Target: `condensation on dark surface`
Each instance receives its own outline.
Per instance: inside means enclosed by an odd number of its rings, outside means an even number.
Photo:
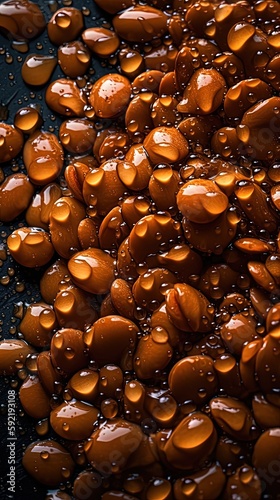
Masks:
[[[19,378],[1,377],[0,402],[0,499],[25,500],[29,499],[36,500],[43,500],[48,492],[47,488],[35,483],[25,472],[21,464],[22,452],[28,444],[40,438],[35,429],[36,421],[25,415],[17,398],[16,422],[17,434],[16,494],[10,493],[7,489],[7,460],[8,454],[7,447],[7,389],[15,388],[17,394],[20,383]],[[16,111],[22,107],[32,104],[40,106],[43,119],[43,129],[57,134],[62,120],[53,114],[44,101],[45,88],[32,88],[25,85],[21,77],[21,66],[27,54],[22,54],[12,47],[12,41],[4,37],[0,31],[0,120],[12,123]],[[21,307],[40,300],[39,287],[39,280],[43,270],[24,269],[7,256],[6,260],[0,261],[0,340],[7,338],[17,338],[18,312]],[[92,26],[99,26],[108,21],[92,0],[73,0],[71,6],[76,8],[83,9],[84,15],[85,28]],[[49,41],[46,29],[43,34],[29,43],[29,53],[36,53],[44,55],[52,54],[56,55],[58,47],[53,46]],[[92,64],[90,70],[90,78],[93,82],[108,71],[115,72],[115,68],[105,61],[101,63],[92,56]],[[7,236],[21,225],[25,225],[24,219],[19,218],[10,225],[6,226],[0,223],[0,258],[6,243]],[[48,21],[52,15],[51,9],[56,3],[58,8],[71,5],[69,1],[40,0],[36,1]],[[4,165],[5,176],[15,171],[24,172],[24,167],[20,156],[10,166]],[[50,81],[64,76],[58,64]],[[42,438],[53,437],[51,432]]]

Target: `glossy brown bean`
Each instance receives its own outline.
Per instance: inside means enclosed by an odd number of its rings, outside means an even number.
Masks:
[[[254,318],[247,314],[239,313],[232,316],[232,318],[221,327],[221,336],[228,350],[237,356],[240,356],[242,352],[243,346],[250,342],[259,338],[256,328],[257,324]]]
[[[241,401],[229,397],[221,398],[216,397],[211,400],[210,403],[211,414],[215,421],[221,428],[225,432],[236,439],[243,440],[254,440],[258,437],[260,432],[255,423],[252,415],[248,407]]]
[[[83,196],[86,203],[94,208],[98,214],[103,216],[107,214],[110,210],[116,206],[119,200],[125,192],[125,187],[118,175],[118,168],[119,160],[113,159],[106,161],[98,168],[91,169],[86,176],[83,185]],[[102,189],[102,196],[99,195]]]
[[[166,246],[167,248],[175,241],[176,241],[181,234],[181,226],[177,221],[173,220],[168,212],[159,212],[161,213],[144,216],[136,223],[131,232],[128,241],[128,248],[131,255],[135,260],[136,262],[141,263],[151,254],[157,254],[159,250]]]
[[[85,108],[87,105],[87,100],[83,92],[83,90],[78,87],[75,81],[69,79],[61,78],[56,80],[49,85],[46,91],[46,95],[45,96],[46,102],[50,109],[64,116],[68,116],[72,117],[74,116],[81,117],[85,117]]]
[[[118,278],[112,284],[110,289],[111,299],[114,306],[120,315],[132,320],[135,318],[136,310],[136,304],[133,296],[132,289],[128,282],[122,279]]]
[[[213,360],[207,356],[189,356],[177,362],[172,368],[169,374],[169,386],[173,395],[178,403],[183,403],[186,401],[192,401],[198,405],[202,404],[213,396],[216,390],[217,384],[217,379],[214,368]],[[188,380],[188,384],[182,386],[181,381],[184,380]]]
[[[150,444],[139,426],[121,419],[117,418],[110,421],[105,422],[101,428],[94,432],[85,446],[85,450],[88,460],[99,472],[104,473],[118,473],[135,464],[139,466],[144,465],[148,465],[154,462],[155,458],[150,449]],[[113,443],[116,448],[111,449]]]
[[[256,373],[258,378],[258,382],[261,388],[264,393],[270,393],[277,392],[277,388],[279,384],[280,373],[279,369],[279,365],[277,359],[277,355],[279,351],[279,343],[280,333],[278,328],[267,335],[265,337],[262,345],[256,356]]]
[[[225,493],[230,500],[240,491],[242,495],[246,495],[253,500],[259,500],[261,497],[262,488],[261,485],[261,481],[259,477],[252,467],[246,464],[245,464],[237,470],[235,474],[228,478]]]
[[[21,131],[13,126],[2,122],[0,124],[0,164],[8,162],[17,156],[20,152],[23,146],[23,135]]]
[[[59,130],[59,136],[62,144],[65,149],[71,153],[80,155],[85,153],[91,149],[94,143],[96,136],[96,132],[92,122],[86,119],[71,119],[73,120],[68,120],[62,123]]]
[[[138,306],[152,310],[155,310],[164,299],[166,293],[168,289],[173,287],[177,280],[174,274],[166,269],[162,268],[154,268],[149,270],[145,273],[140,275],[133,285],[132,290],[133,296]]]
[[[186,496],[190,495],[194,500],[198,500],[201,494],[205,500],[210,500],[213,498],[217,498],[222,492],[226,481],[226,477],[221,467],[217,464],[213,464],[202,471],[190,475],[176,480],[174,484],[174,494],[175,500],[185,500]]]
[[[123,381],[124,377],[123,376],[123,372],[120,367],[111,363],[104,366],[100,368],[99,375],[99,390],[100,394],[107,398],[118,398],[122,393]]]
[[[48,36],[52,43],[59,45],[66,42],[70,42],[76,39],[79,35],[83,28],[83,17],[81,11],[75,8],[71,7],[66,7],[60,9],[56,11],[50,20],[47,27],[48,31]]]
[[[14,219],[19,215],[25,210],[26,210],[31,200],[32,196],[34,192],[34,188],[29,179],[26,175],[21,173],[17,173],[6,177],[4,181],[0,186],[0,220],[4,222],[8,222]]]
[[[52,304],[60,288],[60,282],[64,280],[68,277],[69,278],[67,266],[63,260],[58,259],[49,267],[45,271],[41,279],[40,284],[40,292],[43,298],[47,303]]]
[[[200,68],[191,77],[189,83],[184,92],[183,100],[178,104],[177,109],[180,113],[188,113],[202,115],[212,114],[222,103],[224,94],[226,90],[226,82],[220,73],[214,69],[204,69]]]
[[[52,338],[50,352],[51,350],[51,359],[54,366],[57,370],[67,375],[71,375],[88,364],[88,357],[86,351],[86,347],[83,340],[83,332],[79,330],[70,328],[64,328],[64,329],[57,331]]]
[[[101,294],[108,292],[114,279],[114,262],[113,258],[102,250],[97,248],[88,248],[90,249],[75,253],[68,263],[68,267],[70,275],[74,282],[76,284],[84,290],[91,293]]]
[[[42,302],[38,302],[32,304],[28,306],[19,327],[20,331],[23,335],[25,340],[30,344],[34,346],[39,347],[48,346],[50,343],[52,335],[57,326],[56,316],[54,311],[51,306]]]
[[[48,231],[50,219],[50,214],[54,204],[62,195],[62,191],[58,184],[52,183],[44,187],[34,197],[26,212],[25,218],[29,226],[40,227]]]
[[[132,362],[131,359],[135,346],[138,329],[134,322],[120,316],[114,315],[99,319],[93,324],[91,328],[86,331],[84,335],[84,341],[89,350],[90,358],[96,361],[100,366],[111,363],[119,364],[123,367],[129,366]],[[115,349],[111,349],[113,345]]]
[[[153,378],[165,368],[169,363],[172,357],[173,351],[172,347],[169,342],[168,333],[161,327],[159,326],[152,329],[150,334],[143,337],[139,340],[135,353],[134,362],[134,369],[137,377],[144,380]]]
[[[38,377],[33,375],[28,375],[24,381],[20,389],[19,394],[21,404],[26,413],[32,417],[37,419],[41,419],[45,418],[49,416],[51,410],[50,403],[50,399],[43,387]],[[34,405],[34,400],[36,400],[36,405]]]
[[[99,394],[98,386],[99,382],[99,375],[97,372],[90,369],[81,369],[76,372],[71,378],[68,383],[66,388],[69,393],[74,398],[80,401],[85,401],[91,404]]]
[[[67,482],[71,476],[74,470],[74,462],[69,452],[62,446],[54,440],[47,440],[43,441],[38,441],[29,445],[25,451],[22,462],[25,469],[31,476],[42,484],[53,487],[57,486],[62,482]]]
[[[8,33],[16,40],[29,40],[38,36],[44,29],[46,24],[45,21],[44,16],[39,6],[29,0],[25,0],[24,2],[17,3],[13,1],[5,1],[1,4],[0,11],[0,23],[1,29],[5,34]]]
[[[66,439],[77,440],[87,439],[91,435],[98,416],[98,411],[94,406],[78,401],[74,400],[69,402],[63,403],[52,411],[50,417],[50,423],[55,432],[60,436]]]
[[[279,448],[280,430],[278,426],[267,430],[260,436],[255,445],[252,460],[256,471],[262,481],[265,481],[266,487],[266,491],[274,495],[276,494],[279,488],[279,476],[274,472],[278,470],[279,456]]]
[[[49,80],[57,64],[57,58],[51,55],[29,54],[24,61],[21,71],[21,75],[24,82],[28,85],[32,86],[39,87],[46,84]]]
[[[72,42],[65,43],[59,47],[58,52],[58,63],[61,69],[65,75],[71,78],[76,78],[85,74],[89,68],[91,63],[91,55],[88,49],[82,42],[76,40]]]
[[[25,365],[26,357],[30,354],[34,353],[34,349],[28,344],[22,340],[16,339],[5,339],[0,342],[0,371],[1,375],[10,375],[14,374]]]
[[[183,418],[167,440],[163,448],[163,453],[168,463],[174,467],[182,470],[190,470],[204,463],[212,452],[215,446],[217,438],[217,434],[211,419],[204,414],[199,412],[196,412],[191,415]]]
[[[27,267],[39,267],[48,263],[51,259],[54,253],[54,248],[50,240],[49,234],[40,228],[30,228],[25,227],[15,230],[8,238],[7,243],[11,254],[18,263]]]
[[[50,221],[49,226],[51,238],[54,247],[61,257],[65,258],[69,258],[78,250],[80,250],[80,246],[78,236],[78,224],[84,219],[86,215],[85,207],[77,199],[70,197],[60,197],[54,204],[50,213]]]
[[[91,302],[91,298],[85,293],[78,288],[73,286],[65,287],[56,295],[54,303],[54,310],[60,327],[70,328],[74,328],[82,330],[92,323],[97,319],[98,315]]]
[[[168,127],[163,126],[155,128],[148,134],[143,143],[150,159],[153,164],[163,163],[167,162],[172,164],[182,160],[186,157],[189,151],[189,147],[187,142],[183,135],[174,127]]]
[[[25,143],[23,153],[23,159],[30,179],[34,184],[45,185],[56,179],[62,170],[64,157],[62,148],[56,136],[49,132],[35,131]]]
[[[114,18],[113,21],[114,29],[119,36],[130,42],[146,42],[151,41],[154,37],[163,35],[167,29],[167,16],[159,10],[149,6],[142,6],[138,5],[129,9],[125,10]]]
[[[213,221],[227,209],[228,205],[228,200],[226,196],[213,181],[200,179],[198,180],[192,180],[186,183],[180,190],[177,196],[178,207],[181,211],[184,217],[185,217],[192,222],[197,223],[208,223]]]
[[[54,367],[52,363],[51,355],[50,351],[42,351],[37,357],[37,365],[38,375],[42,385],[46,391],[49,395],[58,394],[61,392],[61,387],[62,377],[60,373]]]
[[[211,324],[213,320],[214,309],[204,295],[189,285],[179,283],[174,285],[174,288],[167,291],[166,300],[167,312],[171,321],[177,328],[190,332],[209,332],[212,328]]]
[[[119,38],[115,32],[110,30],[106,28],[95,27],[91,27],[83,31],[82,36],[83,41],[92,52],[100,57],[108,57],[116,52],[119,46],[120,42]]]
[[[93,86],[89,97],[89,101],[94,110],[96,115],[101,118],[112,118],[122,113],[125,109],[129,101],[131,90],[130,82],[127,78],[117,74],[108,74],[98,79]]]

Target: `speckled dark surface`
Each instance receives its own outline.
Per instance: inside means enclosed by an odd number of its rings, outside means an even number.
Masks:
[[[39,437],[34,428],[35,421],[24,414],[17,399],[16,421],[17,435],[17,444],[16,448],[17,460],[16,480],[17,484],[15,494],[7,492],[7,461],[8,457],[7,442],[7,390],[16,385],[16,394],[21,382],[18,378],[1,378],[0,401],[1,405],[0,422],[0,499],[27,500],[41,500],[45,498],[47,492],[47,488],[42,487],[26,474],[21,465],[21,459],[24,448]],[[27,54],[22,54],[12,48],[12,41],[4,37],[0,32],[0,119],[12,124],[15,112],[22,107],[31,104],[39,104],[44,122],[43,128],[56,133],[59,129],[60,121],[59,117],[53,115],[44,102],[45,88],[28,88],[21,79],[21,65]],[[0,332],[1,338],[17,338],[16,330],[19,320],[15,315],[18,307],[21,303],[25,305],[40,299],[38,284],[43,270],[27,270],[20,267],[8,256],[4,262],[0,261],[0,281],[10,274],[8,285],[0,285]],[[71,6],[84,9],[85,14],[84,18],[86,27],[100,25],[105,21],[102,12],[95,7],[93,0],[73,0]],[[31,41],[29,45],[29,53],[50,54],[56,54],[57,48],[49,42],[46,30],[41,36]],[[24,225],[24,218],[19,218],[7,227],[0,223],[0,248],[5,245],[7,236],[20,225]],[[108,71],[108,66],[105,61],[102,65],[97,59],[92,58],[93,74],[89,77],[93,82]],[[6,176],[14,171],[25,171],[20,156],[10,165],[4,164],[3,169]],[[52,17],[50,6],[55,5],[54,1],[39,0],[35,2],[40,6],[47,21]],[[50,80],[64,76],[58,64]],[[58,8],[65,6],[61,0],[57,2]],[[13,62],[7,63],[11,55]],[[20,292],[16,291],[22,288],[24,283],[24,290]],[[115,71],[110,65],[110,71]],[[66,0],[65,5],[70,6]],[[48,434],[46,438],[52,435]]]

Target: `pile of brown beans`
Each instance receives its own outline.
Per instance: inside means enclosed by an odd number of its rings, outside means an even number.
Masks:
[[[8,250],[17,263],[28,268],[42,267],[41,302],[29,304],[19,327],[20,337],[0,341],[0,374],[11,375],[26,371],[19,393],[21,405],[40,430],[39,440],[26,447],[22,464],[35,481],[58,490],[47,499],[202,500],[279,499],[280,483],[280,233],[278,228],[280,204],[280,4],[275,0],[225,2],[201,0],[159,0],[140,2],[133,0],[94,0],[108,14],[109,26],[84,28],[83,12],[71,6],[57,9],[47,24],[39,8],[28,0],[0,4],[0,26],[6,22],[14,39],[27,41],[47,29],[49,39],[57,48],[57,57],[28,54],[21,69],[25,84],[46,85],[45,101],[52,112],[64,118],[57,135],[43,129],[44,118],[35,107],[19,108],[12,123],[0,122],[0,161],[3,168],[21,153],[26,171],[6,176],[0,186],[0,221],[9,223],[24,213],[27,225],[14,230],[7,239]],[[94,57],[111,62],[115,69],[96,80],[85,78]],[[58,63],[65,77],[49,82]],[[30,32],[23,31],[22,18],[30,19]],[[57,438],[48,438],[50,427]]]

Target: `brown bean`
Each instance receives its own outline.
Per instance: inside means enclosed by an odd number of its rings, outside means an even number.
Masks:
[[[188,142],[180,132],[174,127],[169,127],[161,126],[153,129],[146,137],[143,143],[150,159],[153,164],[164,163],[175,163],[184,159],[187,155],[189,151]]]
[[[226,481],[226,477],[222,469],[219,464],[214,464],[201,471],[197,472],[189,476],[178,479],[174,482],[174,492],[175,500],[185,500],[189,496],[195,500],[199,500],[200,496],[203,495],[204,500],[210,500],[213,498],[218,498],[222,492]]]
[[[280,332],[278,328],[270,333],[264,337],[263,343],[260,349],[257,354],[256,359],[256,374],[258,379],[258,383],[264,393],[272,393],[277,392],[279,384],[280,376],[279,364],[278,361],[277,356],[279,352],[279,346]]]
[[[177,280],[174,274],[166,269],[162,268],[153,268],[145,273],[140,275],[133,285],[132,290],[133,296],[138,306],[152,310],[155,310],[164,299],[166,293],[168,289],[173,287]]]
[[[26,175],[21,173],[17,173],[6,177],[4,181],[0,186],[0,220],[4,222],[8,222],[14,219],[24,211],[28,206],[31,200],[32,196],[34,192],[34,188],[29,179]]]
[[[252,402],[252,409],[255,419],[257,423],[261,428],[266,429],[273,427],[277,427],[279,423],[280,419],[280,408],[272,404],[265,398],[263,394],[259,393],[254,395]]]
[[[91,297],[80,289],[74,286],[70,286],[62,289],[56,296],[54,303],[54,309],[60,328],[75,328],[79,330],[84,330],[86,326],[90,325],[97,319],[98,315],[96,310],[93,305]]]
[[[54,247],[61,257],[66,258],[70,258],[75,252],[81,248],[78,237],[78,224],[85,218],[86,214],[85,208],[82,203],[72,197],[60,197],[54,204],[50,213],[50,222],[49,226],[51,238]]]
[[[92,404],[99,393],[98,387],[99,381],[99,375],[97,372],[90,369],[83,369],[78,371],[72,376],[67,385],[66,390],[76,399],[80,401],[85,401]]]
[[[128,239],[128,249],[133,259],[138,263],[144,262],[147,257],[152,254],[157,254],[161,248],[161,250],[167,250],[178,238],[181,234],[181,227],[179,223],[171,218],[168,212],[159,212],[161,213],[144,216],[138,221],[133,228]]]
[[[54,254],[54,249],[48,233],[39,228],[31,228],[24,227],[16,230],[8,237],[7,244],[11,254],[16,261],[21,265],[32,268],[42,266],[48,263]]]
[[[123,372],[120,367],[113,364],[108,364],[100,368],[99,377],[99,392],[103,397],[119,399],[122,393],[123,381]]]
[[[89,97],[89,101],[94,110],[96,115],[101,118],[113,118],[124,112],[125,109],[129,101],[131,90],[130,81],[122,75],[114,74],[108,74],[98,79],[93,86]]]
[[[51,358],[50,351],[42,351],[37,357],[37,365],[38,375],[42,385],[46,391],[50,395],[57,394],[61,392],[61,387],[62,377],[60,373],[55,369],[52,363]]]
[[[202,115],[207,115],[212,113],[217,110],[222,103],[225,91],[226,91],[226,82],[220,73],[214,69],[208,69],[200,68],[191,77],[189,82],[184,92],[183,100],[178,103],[177,110],[181,113],[188,113]]]
[[[34,375],[28,375],[24,381],[20,389],[19,394],[21,404],[26,413],[30,416],[37,419],[41,419],[45,418],[49,416],[51,410],[50,403],[50,399],[43,387],[38,377]],[[34,405],[34,401],[36,401],[36,405]]]
[[[228,499],[233,499],[236,495],[241,494],[242,496],[247,495],[249,499],[256,500],[261,500],[262,488],[261,481],[259,477],[251,466],[245,464],[237,470],[235,474],[229,477],[226,485],[225,494]]]
[[[153,378],[164,369],[168,365],[172,358],[173,350],[168,341],[168,334],[162,327],[158,326],[152,329],[151,333],[141,338],[138,343],[135,353],[134,362],[134,369],[137,377],[144,380]]]
[[[46,84],[49,80],[57,64],[57,58],[51,55],[29,54],[24,61],[22,67],[21,71],[21,75],[23,80],[27,85],[39,87]]]
[[[88,441],[85,446],[85,450],[88,460],[95,469],[102,473],[116,474],[135,464],[139,466],[144,465],[148,465],[154,462],[155,458],[151,451],[147,436],[144,434],[139,426],[122,419],[117,418],[110,421],[105,422],[98,430],[94,432]]]
[[[59,47],[58,52],[58,63],[61,69],[65,75],[71,78],[75,78],[83,76],[86,73],[90,66],[91,60],[91,55],[88,49],[82,42],[76,40],[72,42],[65,43]]]
[[[7,339],[0,341],[0,375],[9,375],[16,374],[18,370],[22,368],[25,364],[26,359],[28,355],[34,353],[34,349],[32,347],[22,340],[14,339]]]
[[[47,105],[54,111],[64,116],[73,117],[71,116],[84,117],[85,115],[85,108],[87,105],[87,100],[84,95],[83,90],[79,88],[74,80],[63,78],[59,78],[61,79],[56,80],[49,85],[46,91],[45,98]]]
[[[23,159],[30,179],[34,184],[43,185],[47,184],[56,179],[62,170],[64,157],[62,148],[56,136],[49,132],[35,131],[25,143],[23,151]]]
[[[86,176],[83,185],[83,196],[86,203],[94,208],[98,214],[103,216],[105,215],[118,204],[119,199],[125,194],[125,186],[120,179],[118,175],[118,165],[120,160],[111,159],[102,163],[102,165],[98,168],[94,168],[89,171]]]
[[[39,347],[48,346],[50,343],[52,335],[57,326],[56,316],[51,306],[42,302],[38,302],[29,305],[19,326],[20,331],[23,335],[25,340],[30,344]]]
[[[82,32],[82,37],[83,41],[92,52],[100,57],[108,57],[116,52],[119,46],[120,42],[119,38],[115,32],[110,30],[106,28],[95,27],[91,27]]]
[[[166,296],[166,300],[167,312],[172,323],[179,329],[190,332],[209,332],[212,328],[212,323],[214,315],[214,309],[204,295],[193,288],[190,285],[178,283],[173,286],[175,287],[167,291]]]
[[[96,132],[94,126],[92,122],[86,119],[79,119],[75,119],[67,120],[61,124],[59,131],[59,137],[64,148],[71,153],[76,154],[83,154],[90,150],[94,143],[96,136]]]
[[[110,255],[97,248],[88,248],[90,249],[75,253],[68,263],[68,268],[74,283],[87,292],[99,294],[108,292],[114,279],[114,260]]]
[[[34,197],[26,212],[25,218],[29,226],[40,227],[48,231],[50,219],[50,214],[54,204],[62,195],[62,191],[58,184],[52,183],[46,186],[38,193]]]
[[[64,329],[57,331],[52,338],[50,352],[51,350],[51,359],[54,366],[58,371],[66,374],[67,375],[71,375],[78,370],[88,366],[88,356],[86,350],[86,346],[83,340],[83,332],[79,330],[70,328],[64,328]]]
[[[53,410],[50,415],[50,423],[55,432],[64,439],[75,440],[80,440],[89,438],[97,421],[98,411],[94,406],[78,401],[74,400],[69,402],[64,402]]]
[[[19,154],[23,146],[23,135],[21,131],[13,126],[2,122],[0,124],[0,164],[3,163],[9,162]]]
[[[279,475],[274,472],[278,471],[279,459],[279,450],[280,428],[276,427],[267,430],[260,436],[255,445],[252,460],[254,467],[261,480],[263,480],[265,484],[265,491],[275,496],[279,490],[280,480],[279,481]]]
[[[260,338],[256,330],[257,324],[254,318],[247,314],[239,313],[232,316],[232,318],[228,322],[224,323],[220,330],[221,336],[228,350],[237,356],[240,356],[242,352],[243,346],[252,341]]]
[[[252,415],[248,407],[241,401],[228,397],[218,398],[220,397],[215,397],[210,402],[211,415],[222,430],[234,438],[240,440],[248,441],[254,440],[258,437],[260,432],[255,423]]]
[[[159,10],[149,6],[143,6],[137,5],[133,7],[125,10],[113,19],[113,25],[116,32],[121,38],[131,42],[146,42],[151,41],[154,37],[163,35],[167,30],[167,16]]]
[[[39,6],[28,0],[23,1],[18,4],[16,4],[6,1],[2,2],[0,9],[0,25],[4,33],[9,33],[13,39],[27,40],[32,39],[40,35],[44,29],[46,24],[45,21],[44,16]]]
[[[217,438],[217,434],[211,419],[204,414],[199,412],[196,412],[191,415],[183,418],[167,440],[163,448],[163,453],[168,463],[173,467],[183,470],[189,470],[201,466],[208,458],[211,454],[216,444]]]
[[[248,395],[248,391],[245,388],[243,384],[243,379],[241,379],[240,371],[239,366],[235,358],[230,354],[225,353],[216,358],[214,364],[215,374],[216,372],[219,387],[229,396],[238,398],[243,399]]]
[[[42,277],[40,283],[40,292],[43,298],[47,303],[52,304],[60,288],[60,282],[63,281],[67,277],[69,278],[67,266],[63,260],[58,259],[48,268],[47,268]]]
[[[178,207],[181,211],[184,217],[185,217],[192,222],[205,224],[213,221],[227,209],[228,205],[228,198],[218,187],[213,181],[209,180],[197,179],[199,180],[192,180],[186,183],[180,190],[177,196]]]
[[[168,382],[173,395],[178,403],[183,403],[190,400],[199,405],[203,404],[213,396],[216,390],[217,384],[217,379],[212,359],[207,356],[189,356],[177,362],[172,368],[169,374]],[[186,385],[182,385],[182,380],[187,381]]]
[[[101,366],[110,363],[120,364],[120,366],[125,367],[131,364],[131,359],[135,346],[138,329],[136,325],[131,321],[118,315],[113,315],[98,319],[91,328],[86,331],[84,335],[84,340],[86,345],[89,349],[90,358],[96,361]]]
[[[83,28],[83,16],[81,11],[75,8],[71,7],[66,7],[60,9],[56,11],[50,20],[47,27],[48,29],[48,36],[51,42],[57,45],[75,40],[79,35]]]

